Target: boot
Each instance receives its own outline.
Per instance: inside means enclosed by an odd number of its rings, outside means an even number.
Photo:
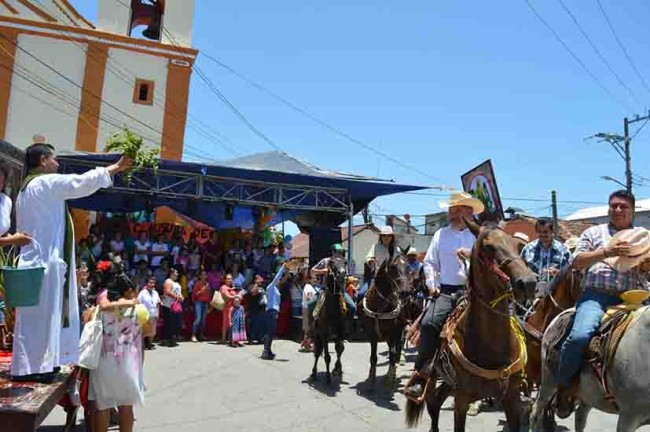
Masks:
[[[556,415],[561,419],[565,419],[569,417],[573,412],[575,408],[575,394],[574,385],[569,386],[571,387],[559,386],[555,396],[555,407]]]

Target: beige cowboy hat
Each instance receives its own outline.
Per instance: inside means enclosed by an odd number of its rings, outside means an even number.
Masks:
[[[579,237],[575,236],[572,236],[565,241],[565,246],[571,251],[575,250],[579,242]]]
[[[380,229],[379,235],[383,235],[394,236],[394,232],[392,227],[390,226],[385,226]]]
[[[460,206],[464,206],[469,207],[473,209],[474,214],[481,214],[485,209],[484,205],[479,199],[475,198],[466,192],[460,191],[455,191],[450,194],[450,197],[448,201],[443,202],[439,203],[441,208],[448,208]]]
[[[529,236],[524,233],[520,232],[517,232],[513,234],[513,237],[527,243],[531,241],[530,240]]]
[[[410,247],[408,250],[406,255],[409,256],[413,255],[417,256],[418,254],[418,252],[416,248],[414,247]]]
[[[611,239],[609,244],[614,244],[620,241],[624,241],[629,243],[630,247],[630,255],[606,258],[604,261],[617,271],[625,272],[637,266],[647,259],[650,259],[650,231],[644,228],[639,227],[628,229],[617,232]]]

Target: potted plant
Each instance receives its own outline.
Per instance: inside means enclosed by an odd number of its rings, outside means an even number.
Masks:
[[[10,308],[35,306],[39,304],[45,268],[43,265],[31,267],[18,267],[19,258],[13,247],[7,249],[0,249],[0,291],[4,296],[6,304]]]

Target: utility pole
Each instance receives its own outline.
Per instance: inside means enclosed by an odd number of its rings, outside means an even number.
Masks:
[[[628,117],[624,117],[624,148],[626,169],[625,173],[626,179],[626,189],[628,193],[632,193],[632,179],[631,162],[630,147],[629,124]]]
[[[634,119],[630,120],[626,117],[624,119],[624,135],[622,136],[617,134],[605,133],[599,133],[589,138],[599,138],[603,141],[608,142],[625,162],[625,184],[609,176],[601,176],[602,179],[608,180],[620,184],[625,187],[628,192],[632,192],[633,184],[633,177],[631,165],[631,141],[633,137],[630,137],[629,130],[629,125],[642,121],[650,121],[650,110],[647,115],[641,117],[641,116],[636,115]]]
[[[554,239],[558,240],[558,220],[557,199],[557,194],[555,190],[553,190],[552,192],[551,190],[552,209],[553,227],[553,231]]]

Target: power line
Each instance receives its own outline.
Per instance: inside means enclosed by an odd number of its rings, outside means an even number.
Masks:
[[[624,45],[620,39],[611,21],[602,4],[601,0],[596,0],[599,7],[614,37],[617,43],[621,49],[625,56],[628,62],[643,85],[648,92],[650,92],[650,88],[640,72],[639,71],[636,66]]]
[[[501,197],[502,200],[512,201],[531,202],[548,202],[551,200],[547,198],[536,198],[514,197]],[[558,203],[573,204],[583,204],[604,205],[603,202],[588,201],[566,200],[564,201],[558,200]],[[404,192],[405,194],[414,195],[427,196],[444,197],[448,197],[448,195],[440,193],[430,192]]]
[[[567,6],[563,0],[558,0],[566,12],[570,17],[578,29],[597,55],[605,65],[608,69],[615,77],[621,86],[625,88],[629,95],[638,103],[643,104],[640,100],[632,90],[621,78],[616,72],[611,65],[608,60],[604,57],[583,28],[579,23],[575,16]]]
[[[631,109],[617,97],[606,87],[602,83],[591,71],[586,65],[564,41],[548,22],[545,20],[533,5],[530,0],[524,0],[528,7],[542,24],[551,32],[554,37],[590,77],[610,98],[626,109]]]
[[[360,140],[353,137],[347,133],[325,121],[320,119],[303,108],[299,107],[286,99],[255,81],[247,77],[219,60],[201,50],[201,55],[208,59],[256,89],[266,94],[276,100],[282,103],[294,111],[306,117],[339,136],[374,153],[375,154],[384,158],[403,168],[410,170],[432,180],[439,181],[438,177],[431,176],[430,174],[411,165],[403,162],[387,154]]]

